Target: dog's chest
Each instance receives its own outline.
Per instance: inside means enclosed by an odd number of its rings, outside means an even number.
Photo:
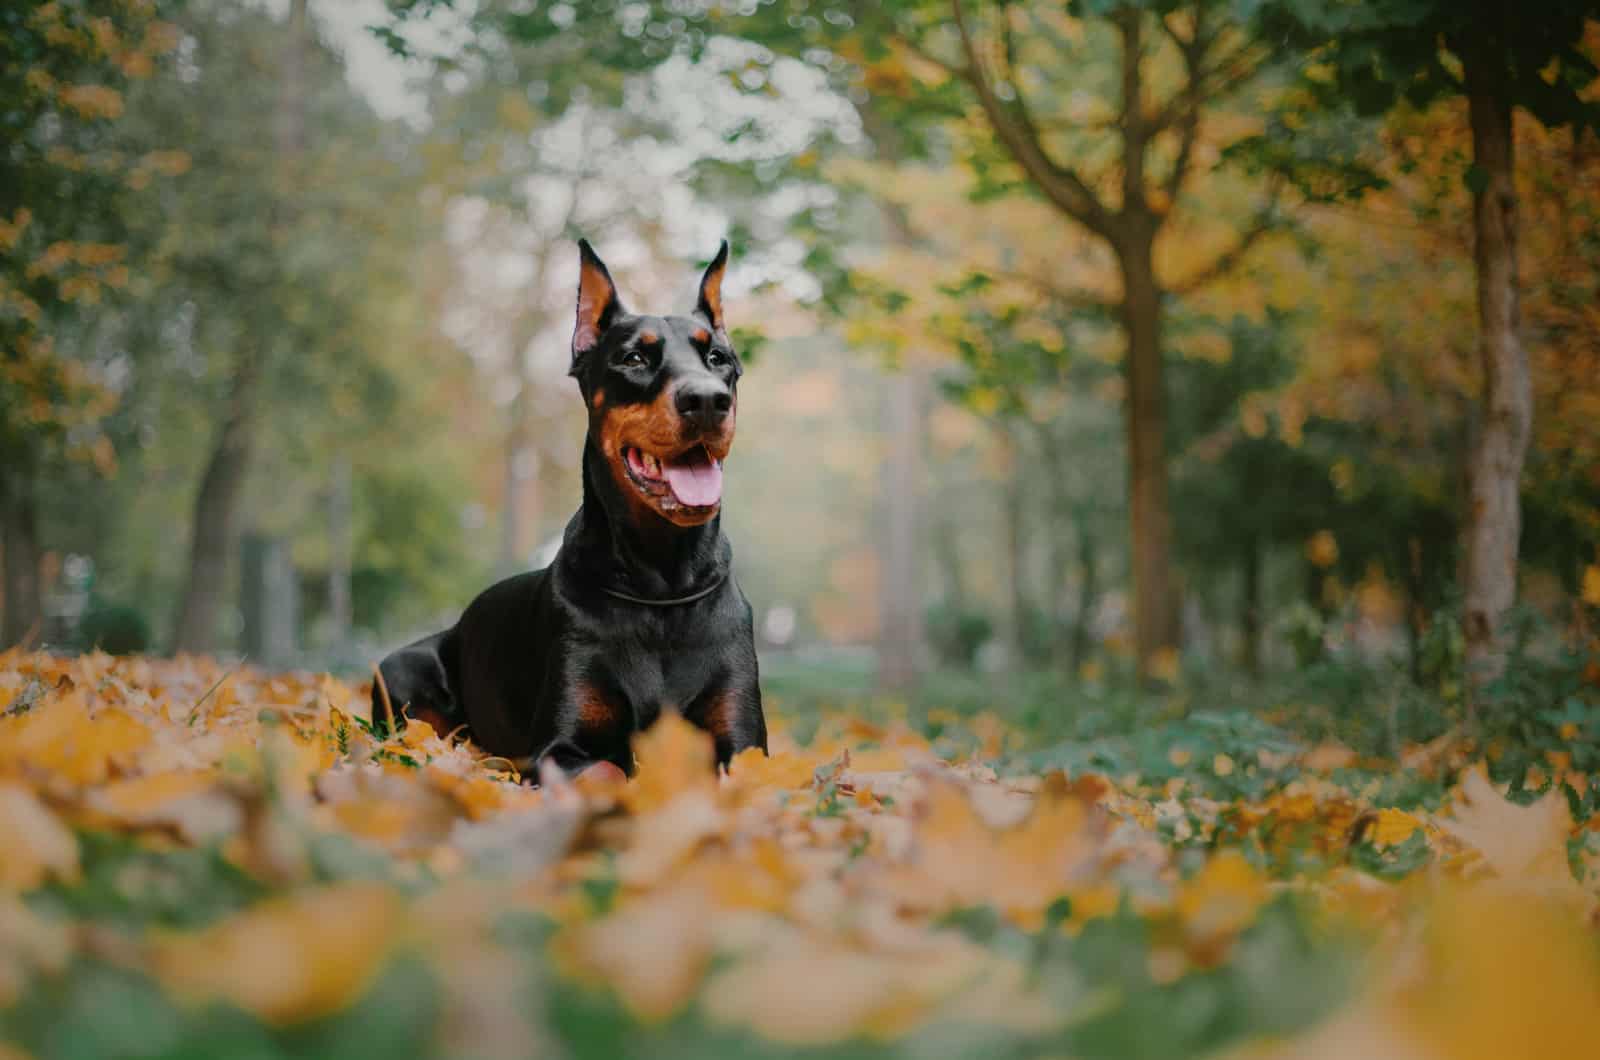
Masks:
[[[614,691],[640,725],[647,726],[664,710],[689,711],[703,696],[717,692],[725,646],[684,637],[623,635],[615,638],[598,655],[591,670],[604,675],[600,685]]]

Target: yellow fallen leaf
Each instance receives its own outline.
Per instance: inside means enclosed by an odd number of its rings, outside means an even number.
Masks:
[[[710,736],[673,711],[668,711],[650,728],[634,739],[638,774],[622,793],[621,798],[628,809],[637,814],[660,808],[681,794],[696,790],[716,790],[715,755]]]
[[[28,891],[53,878],[70,882],[77,878],[79,870],[79,853],[76,837],[27,787],[16,783],[0,783],[0,890]]]
[[[0,773],[23,771],[52,774],[67,782],[88,786],[104,783],[109,776],[113,760],[124,758],[148,745],[152,735],[148,728],[123,710],[103,709],[91,717],[81,693],[74,692],[40,704],[23,715],[0,718]]]
[[[1301,758],[1301,764],[1306,769],[1319,772],[1328,772],[1336,769],[1347,768],[1355,764],[1358,757],[1354,751],[1340,744],[1331,742],[1319,744]]]
[[[1573,827],[1566,799],[1555,790],[1526,807],[1508,801],[1490,783],[1485,772],[1480,768],[1468,771],[1458,791],[1452,817],[1439,820],[1442,828],[1479,852],[1492,870],[1502,879],[1572,883],[1565,845]]]
[[[172,803],[203,791],[215,782],[216,776],[214,770],[181,770],[115,781],[99,789],[100,809],[134,818],[142,817],[158,812]]]
[[[1404,843],[1418,829],[1422,827],[1422,822],[1413,815],[1394,808],[1383,808],[1376,812],[1371,835],[1372,843],[1384,848]]]
[[[797,945],[773,948],[755,959],[738,962],[716,976],[706,987],[704,1005],[708,1018],[715,1024],[747,1027],[774,1041],[793,1046],[820,1046],[860,1036],[889,1037],[916,1024],[940,998],[957,987],[967,971],[949,961],[909,964],[876,954],[800,941]],[[926,981],[931,974],[946,981],[945,991]]]
[[[776,839],[764,836],[738,851],[722,851],[697,857],[687,866],[681,882],[707,893],[715,907],[724,910],[749,910],[772,913],[783,912],[795,891],[806,881],[805,869],[793,861]]]
[[[177,994],[195,1001],[226,999],[272,1023],[286,1025],[324,1016],[347,1007],[364,992],[390,954],[404,908],[397,893],[374,882],[347,883],[268,900],[202,931],[157,939],[153,946],[152,963],[158,978]]]
[[[75,930],[69,922],[40,914],[16,895],[0,892],[0,1012],[13,1003],[39,974],[55,975],[63,971],[72,958]]]
[[[1072,793],[1064,781],[1043,786],[1026,818],[1013,827],[995,828],[984,820],[961,785],[940,778],[929,781],[926,802],[907,861],[890,869],[885,884],[898,900],[913,908],[941,910],[989,904],[1025,927],[1037,927],[1047,906],[1072,889],[1093,881],[1102,850],[1103,824],[1089,805]]]
[[[1189,939],[1206,949],[1237,934],[1252,923],[1268,894],[1267,880],[1237,851],[1225,850],[1212,857],[1197,874],[1180,887],[1175,906]]]
[[[697,989],[713,955],[711,929],[716,914],[700,890],[684,887],[656,893],[632,900],[599,921],[569,929],[555,941],[555,956],[574,974],[593,985],[609,985],[636,1016],[649,1021],[664,1020],[686,1005]]]
[[[1579,909],[1562,900],[1479,886],[1448,891],[1435,906],[1426,937],[1424,975],[1397,1007],[1406,1025],[1444,1060],[1503,1060],[1510,1057],[1567,1058],[1594,1057],[1600,1040],[1600,953]]]
[[[822,764],[816,756],[790,752],[774,752],[770,757],[757,748],[750,748],[734,756],[729,768],[729,773],[736,790],[755,791],[765,788],[798,789],[808,784],[817,766]]]
[[[402,766],[401,774],[369,766],[331,771],[318,778],[317,790],[338,827],[356,836],[386,845],[393,853],[417,853],[443,840],[463,811],[456,799],[419,780],[414,771]]]

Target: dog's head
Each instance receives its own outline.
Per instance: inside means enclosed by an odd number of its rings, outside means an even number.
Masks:
[[[608,270],[586,241],[580,241],[580,273],[570,373],[577,379],[589,414],[589,438],[611,471],[616,487],[635,509],[683,527],[705,524],[719,512],[722,495],[722,466],[734,439],[737,405],[736,387],[742,368],[724,327],[720,288],[729,253],[725,240],[702,277],[696,309],[690,316],[635,315],[623,309]]]

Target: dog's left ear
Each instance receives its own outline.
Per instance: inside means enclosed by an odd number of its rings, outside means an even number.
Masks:
[[[597,345],[601,337],[622,310],[614,283],[605,265],[586,240],[579,240],[580,272],[576,309],[576,319],[572,342],[571,372],[575,372],[582,357]]]
[[[724,330],[724,325],[721,286],[729,255],[729,244],[723,239],[717,253],[708,266],[700,282],[697,310],[704,315],[714,330]]]

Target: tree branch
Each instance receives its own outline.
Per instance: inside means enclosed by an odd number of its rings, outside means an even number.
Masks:
[[[1052,203],[1079,222],[1105,238],[1111,238],[1113,224],[1111,215],[1095,193],[1076,172],[1055,162],[1045,151],[1026,111],[1016,114],[999,99],[976,47],[961,0],[951,0],[953,17],[966,60],[962,75],[973,88],[980,106],[996,135],[1026,173]]]
[[[1142,71],[1143,49],[1143,12],[1137,8],[1130,6],[1119,9],[1116,16],[1117,27],[1122,38],[1122,69],[1121,74],[1123,153],[1123,213],[1145,212],[1148,207],[1144,177],[1146,149],[1149,135],[1143,110],[1143,84]]]
[[[1173,208],[1188,173],[1200,126],[1200,109],[1198,93],[1202,76],[1201,66],[1208,43],[1203,22],[1204,8],[1196,8],[1193,35],[1185,41],[1167,20],[1161,20],[1160,25],[1180,51],[1186,69],[1186,82],[1176,99],[1183,101],[1182,113],[1176,118],[1179,141],[1172,168],[1164,184],[1165,201],[1161,213],[1166,213]]]
[[[1049,279],[1023,271],[1007,271],[998,274],[1000,278],[1016,282],[1033,289],[1039,294],[1063,308],[1074,310],[1089,310],[1110,314],[1118,308],[1116,303],[1084,289],[1064,287]]]
[[[1267,203],[1248,228],[1239,235],[1232,246],[1221,252],[1208,264],[1191,272],[1188,276],[1170,285],[1167,289],[1175,295],[1188,295],[1218,280],[1236,268],[1260,240],[1278,228],[1278,191],[1274,186]]]
[[[1195,58],[1195,65],[1186,81],[1185,87],[1168,100],[1149,121],[1152,128],[1165,129],[1181,119],[1187,110],[1196,108],[1205,102],[1222,96],[1254,77],[1271,58],[1271,50],[1257,47],[1254,41],[1245,41],[1211,64],[1202,65],[1207,50],[1216,43],[1215,37],[1198,42],[1199,50]]]

